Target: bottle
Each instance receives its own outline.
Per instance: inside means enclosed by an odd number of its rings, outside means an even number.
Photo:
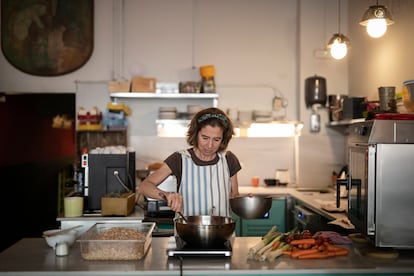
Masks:
[[[216,91],[216,87],[214,77],[215,73],[215,69],[213,65],[206,65],[208,66],[204,66],[200,67],[200,74],[202,78],[201,84],[200,93],[215,93]]]
[[[72,181],[73,193],[79,192],[78,191],[79,187],[78,178],[78,172],[77,165],[75,164],[73,164],[73,174]]]

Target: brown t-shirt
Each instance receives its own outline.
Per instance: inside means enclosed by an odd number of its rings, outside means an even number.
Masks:
[[[177,186],[179,186],[181,182],[182,168],[182,157],[180,152],[174,152],[163,161],[169,166],[172,171],[172,175],[176,176],[177,180]],[[241,166],[238,158],[230,151],[226,151],[226,157],[231,177],[241,170]],[[194,163],[200,166],[212,165],[216,164],[219,160],[218,154],[213,160],[207,161],[200,160],[195,154],[193,148],[189,148],[188,150]]]

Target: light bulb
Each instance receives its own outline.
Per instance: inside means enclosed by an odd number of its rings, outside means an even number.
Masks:
[[[366,30],[369,35],[370,36],[374,38],[378,38],[384,35],[387,29],[387,24],[385,19],[369,19],[368,22]]]
[[[347,47],[346,43],[340,42],[337,41],[339,40],[335,40],[331,47],[330,51],[331,55],[333,58],[338,60],[344,58],[347,54]]]

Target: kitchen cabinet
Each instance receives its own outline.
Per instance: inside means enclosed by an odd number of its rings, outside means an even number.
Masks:
[[[286,209],[285,204],[286,201],[284,197],[273,199],[271,208],[268,213],[268,216],[260,219],[249,219],[249,220],[238,218],[236,216],[236,236],[244,237],[253,236],[264,236],[273,226],[277,226],[278,231],[282,232],[286,232],[286,225],[285,221],[286,217],[285,212]]]

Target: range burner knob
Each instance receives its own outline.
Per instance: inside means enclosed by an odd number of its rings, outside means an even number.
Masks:
[[[368,127],[363,125],[361,126],[360,126],[358,130],[358,134],[361,136],[366,136],[368,133]]]

